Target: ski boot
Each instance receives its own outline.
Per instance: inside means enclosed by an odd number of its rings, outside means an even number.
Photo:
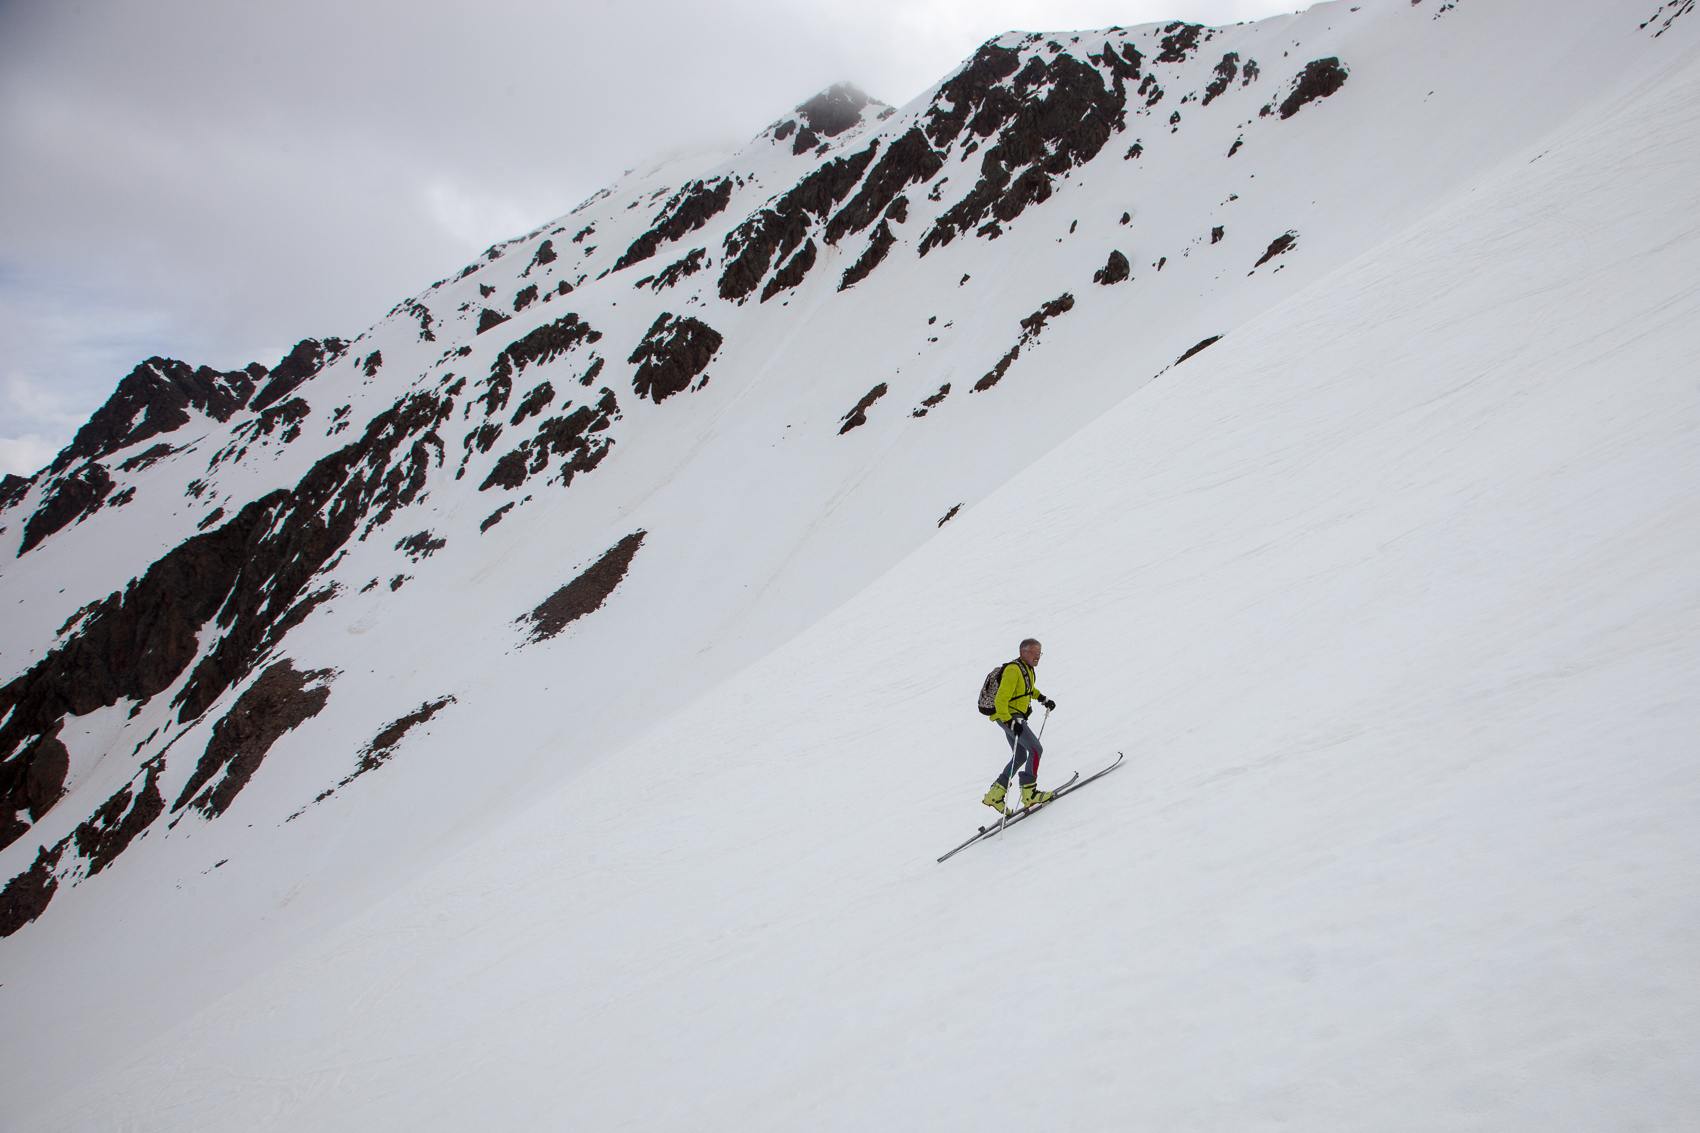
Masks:
[[[1051,801],[1055,796],[1055,792],[1049,791],[1041,791],[1036,787],[1036,783],[1024,783],[1021,789],[1021,800],[1024,808],[1028,808]]]
[[[981,802],[1001,814],[1009,814],[1009,809],[1005,802],[1007,787],[1002,783],[994,782]]]

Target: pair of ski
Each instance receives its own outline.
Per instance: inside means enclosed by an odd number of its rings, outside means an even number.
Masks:
[[[1065,796],[1106,775],[1120,766],[1125,758],[1119,751],[1117,761],[1081,781],[1078,770],[1069,781],[1056,790],[1052,798],[1046,802],[1031,805],[1006,814],[997,823],[980,827],[976,834],[937,859],[940,863],[971,845],[1001,832],[1006,828],[1028,817]]]

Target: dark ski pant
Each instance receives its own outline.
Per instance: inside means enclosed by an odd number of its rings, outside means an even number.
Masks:
[[[1012,749],[1012,758],[996,781],[1007,789],[1013,777],[1019,772],[1019,780],[1023,785],[1036,783],[1042,747],[1038,738],[1025,721],[1019,718],[1012,718],[1008,725],[999,724]]]

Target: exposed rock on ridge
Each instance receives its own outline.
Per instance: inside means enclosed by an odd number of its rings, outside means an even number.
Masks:
[[[61,451],[49,467],[50,474],[58,474],[80,460],[97,460],[154,436],[175,430],[190,422],[189,409],[194,409],[222,423],[248,404],[258,379],[266,376],[265,368],[256,363],[241,371],[219,372],[204,366],[194,370],[184,362],[155,356],[140,364],[120,382],[112,395],[77,432],[71,444]]]
[[[299,342],[283,360],[271,370],[266,384],[253,399],[250,408],[259,412],[287,397],[291,392],[347,351],[349,344],[333,336],[322,341],[309,338]]]
[[[943,213],[919,246],[922,255],[971,229],[989,237],[999,234],[998,224],[1018,217],[1028,206],[1045,201],[1052,193],[1053,178],[1095,157],[1114,132],[1123,128],[1126,102],[1123,73],[1137,74],[1137,64],[1106,47],[1101,57],[1113,60],[1111,84],[1106,85],[1100,70],[1066,53],[1056,54],[1048,64],[1035,54],[1018,73],[1020,51],[989,43],[940,93],[953,104],[951,111],[930,111],[928,133],[936,145],[954,141],[965,127],[980,138],[997,137],[981,160],[981,178],[963,199]]]

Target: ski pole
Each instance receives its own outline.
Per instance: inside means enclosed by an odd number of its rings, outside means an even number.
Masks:
[[[1020,748],[1020,741],[1018,732],[1014,729],[1013,724],[1015,718],[1012,714],[1012,725],[1011,734],[1014,741],[1011,745],[1012,755],[1011,765],[1012,771],[1012,780],[1010,785],[1014,786],[1019,776],[1019,770],[1016,766],[1016,760],[1019,756]],[[998,836],[1001,841],[1008,817],[1008,803],[1006,802],[1005,809],[1000,816]]]
[[[1048,723],[1048,718],[1051,711],[1049,707],[1045,707],[1045,715],[1042,719],[1040,728],[1037,733],[1037,737],[1042,737],[1045,725]],[[1035,788],[1037,784],[1037,768],[1036,763],[1030,763],[1030,768],[1034,776]]]
[[[1000,842],[1002,837],[1004,828],[1007,822],[1007,810],[1000,820],[999,827],[999,836]],[[1050,712],[1050,708],[1046,708],[1046,714],[1041,722],[1041,726],[1037,735],[1041,737]],[[1018,737],[1016,743],[1012,745],[1012,755],[1019,752],[1020,748],[1020,741]]]

